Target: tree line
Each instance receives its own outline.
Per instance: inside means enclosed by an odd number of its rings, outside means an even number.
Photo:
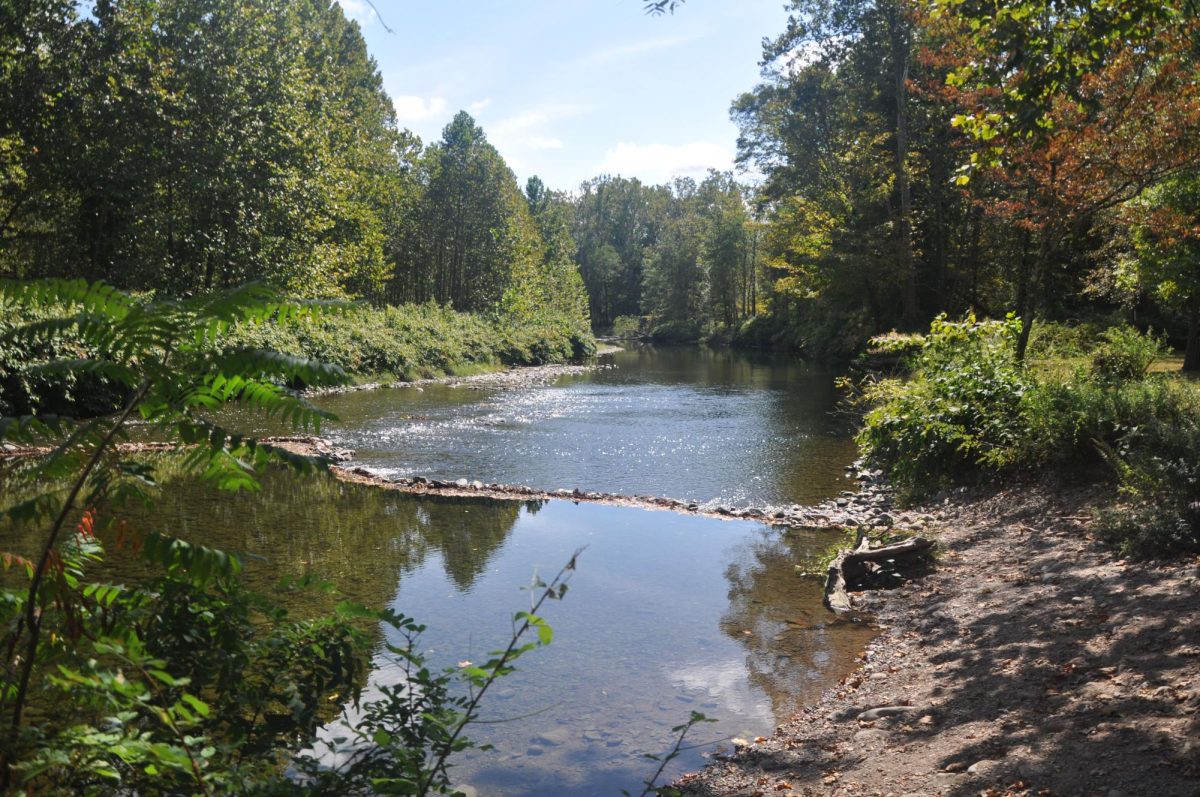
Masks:
[[[904,0],[795,0],[786,30],[764,43],[764,82],[735,100],[732,111],[740,130],[738,160],[766,175],[755,199],[765,218],[771,311],[778,329],[799,329],[802,338],[829,352],[849,353],[869,335],[893,328],[920,330],[938,313],[1002,316],[1013,311],[1023,320],[1017,356],[1024,356],[1033,317],[1072,321],[1109,314],[1172,330],[1187,341],[1187,368],[1200,369],[1200,207],[1196,202],[1200,173],[1200,19],[1190,0],[1047,3],[1042,0],[919,4]]]
[[[437,302],[464,311],[566,315],[606,332],[620,320],[664,337],[794,347],[818,357],[849,357],[872,335],[891,329],[920,330],[939,314],[1017,315],[1026,321],[1017,344],[1023,355],[1033,319],[1126,318],[1169,331],[1187,346],[1186,367],[1200,369],[1200,34],[1191,1],[1108,0],[1054,7],[1043,0],[917,4],[907,0],[793,0],[786,30],[764,41],[762,82],[733,101],[739,165],[762,176],[752,187],[722,173],[657,185],[604,174],[569,192],[553,192],[535,177],[523,189],[475,120],[462,112],[428,145],[400,126],[356,24],[320,0],[102,0],[85,15],[65,0],[25,0],[7,7],[0,38],[0,275],[97,277],[124,288],[191,296],[257,279],[302,297],[359,297],[378,304]]]
[[[440,141],[427,145],[401,127],[356,23],[347,20],[339,6],[318,0],[100,0],[86,14],[66,0],[18,0],[0,13],[0,275],[18,278],[80,276],[172,296],[197,295],[258,279],[296,296],[362,298],[376,303],[433,301],[470,312],[553,313],[581,319],[586,307],[560,209],[543,194],[525,196],[509,168],[469,115],[458,115]]]

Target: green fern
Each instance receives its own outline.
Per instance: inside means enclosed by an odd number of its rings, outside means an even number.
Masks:
[[[301,456],[224,429],[210,415],[225,404],[240,404],[299,429],[317,431],[332,415],[314,406],[289,385],[327,385],[345,382],[346,374],[338,367],[258,348],[222,352],[221,341],[231,328],[342,312],[348,305],[283,299],[264,285],[252,284],[207,296],[175,300],[141,301],[106,284],[72,280],[47,280],[36,282],[0,281],[0,307],[31,311],[36,320],[7,327],[0,342],[25,347],[70,336],[71,354],[31,366],[27,374],[50,383],[89,378],[117,388],[123,397],[121,409],[110,416],[79,421],[49,416],[0,417],[0,442],[46,447],[49,451],[6,479],[7,494],[23,496],[2,512],[15,521],[47,524],[41,552],[31,568],[23,621],[7,648],[12,658],[3,662],[0,703],[11,715],[8,743],[15,743],[38,655],[43,610],[52,598],[65,606],[96,595],[69,595],[80,576],[60,563],[87,560],[88,536],[63,534],[67,522],[85,508],[87,519],[125,501],[147,501],[157,482],[151,465],[121,454],[116,444],[127,438],[126,424],[137,415],[152,438],[184,446],[184,467],[222,490],[258,490],[257,473],[271,461],[300,471],[323,467],[323,460]],[[142,542],[143,553],[153,561],[198,582],[236,574],[241,562],[226,553],[160,535],[149,535]]]

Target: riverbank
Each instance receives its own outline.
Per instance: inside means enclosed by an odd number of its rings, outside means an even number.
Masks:
[[[456,383],[521,367],[565,366],[586,361],[597,353],[596,342],[583,320],[550,313],[532,319],[461,312],[433,304],[378,307],[357,304],[340,311],[287,321],[237,325],[210,345],[226,353],[247,349],[264,349],[292,357],[313,360],[342,369],[351,389],[389,384],[420,385],[443,381]],[[83,418],[111,413],[121,405],[125,390],[90,372],[75,373],[70,380],[50,377],[38,371],[46,362],[88,355],[89,351],[77,331],[70,330],[23,345],[0,344],[0,415],[49,414]],[[75,310],[69,305],[51,309],[7,308],[0,331],[58,318]],[[298,380],[294,387],[308,387]]]
[[[330,395],[367,390],[391,388],[422,388],[433,385],[467,388],[481,390],[540,386],[550,384],[562,376],[577,375],[605,367],[596,360],[601,356],[614,354],[623,350],[619,345],[599,345],[589,358],[590,362],[580,363],[557,363],[541,365],[496,365],[476,373],[461,375],[447,375],[408,380],[399,379],[385,380],[366,376],[364,381],[355,384],[308,390],[309,395]]]
[[[1112,497],[1094,489],[1065,490],[1029,485],[1003,490],[958,491],[927,508],[940,513],[930,528],[942,551],[936,572],[893,591],[859,594],[855,606],[874,615],[882,632],[864,653],[861,666],[818,702],[779,727],[773,735],[742,747],[678,783],[687,795],[713,797],[744,795],[1073,795],[1184,797],[1200,793],[1200,570],[1195,559],[1181,563],[1140,563],[1123,560],[1090,537],[1091,507]]]

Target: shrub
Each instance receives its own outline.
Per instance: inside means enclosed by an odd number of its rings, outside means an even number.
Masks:
[[[1144,377],[1152,364],[1164,352],[1164,341],[1149,334],[1144,334],[1129,326],[1107,328],[1101,335],[1100,341],[1093,354],[1091,370],[1098,378],[1111,382],[1140,379]]]
[[[979,322],[972,316],[961,322],[949,322],[943,317],[935,319],[918,355],[914,359],[914,377],[906,383],[887,379],[868,391],[866,399],[875,405],[867,414],[857,440],[869,462],[888,470],[895,485],[903,494],[916,495],[982,468],[998,468],[1010,463],[1025,434],[1020,404],[1031,384],[1013,354],[1020,323],[1016,318]]]
[[[913,360],[924,349],[925,335],[909,333],[900,333],[894,330],[888,333],[870,338],[867,342],[867,346],[856,358],[853,364],[862,369],[877,371],[905,371],[911,369]]]
[[[698,341],[701,336],[700,327],[694,321],[678,320],[656,322],[651,328],[650,337],[653,342],[667,344],[690,343]]]
[[[1159,340],[1127,328],[1112,328],[1100,336],[1094,366],[1069,372],[1028,370],[1014,361],[1014,341],[1020,325],[1014,320],[978,323],[971,318],[956,324],[938,318],[915,361],[911,380],[885,379],[866,389],[864,396],[871,404],[858,439],[868,461],[888,470],[902,498],[913,498],[954,481],[993,476],[1019,468],[1033,473],[1055,465],[1077,474],[1104,463],[1116,481],[1125,505],[1100,513],[1100,537],[1129,555],[1152,556],[1200,550],[1200,463],[1194,453],[1200,449],[1200,386],[1164,375],[1145,375],[1150,362],[1162,348]]]
[[[1114,441],[1100,445],[1105,457],[1118,474],[1124,506],[1099,513],[1098,532],[1100,537],[1129,555],[1144,557],[1200,551],[1200,462],[1195,454],[1200,448],[1200,389],[1195,384],[1160,378],[1147,379],[1143,391],[1150,399],[1137,406],[1140,411],[1125,421]]]
[[[641,319],[637,316],[625,315],[614,318],[612,333],[614,337],[622,339],[632,339],[641,337],[642,333],[641,331],[642,325]]]
[[[1055,359],[1084,357],[1091,353],[1105,326],[1089,322],[1078,324],[1038,320],[1034,322],[1028,346],[1028,356],[1033,359]]]

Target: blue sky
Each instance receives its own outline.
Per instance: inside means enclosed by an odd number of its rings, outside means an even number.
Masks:
[[[439,138],[443,127],[460,108],[472,113],[521,180],[536,173],[552,188],[568,190],[599,173],[620,174],[656,184],[682,174],[702,176],[707,168],[731,168],[737,131],[727,115],[732,99],[758,82],[762,37],[780,34],[787,22],[782,0],[689,0],[672,15],[655,17],[644,15],[642,0],[375,0],[375,7],[395,33],[387,33],[365,0],[341,0],[346,13],[360,22],[401,123],[429,142]]]

